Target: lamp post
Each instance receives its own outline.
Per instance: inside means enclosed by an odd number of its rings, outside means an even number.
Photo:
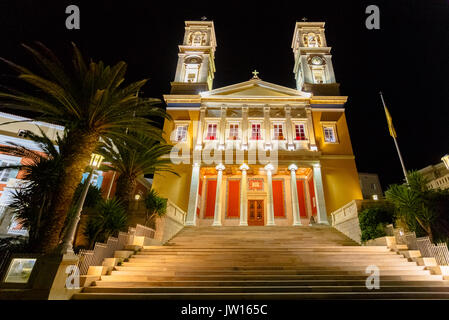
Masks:
[[[448,170],[449,170],[449,154],[446,154],[446,155],[441,158],[441,159],[445,165]]]
[[[91,183],[94,170],[99,168],[104,158],[102,155],[96,154],[92,154],[90,162],[90,171],[85,183],[81,194],[76,205],[76,210],[75,217],[70,222],[62,242],[60,246],[60,252],[63,254],[74,253],[73,248],[73,243],[77,227],[80,220],[81,213],[88,190]]]

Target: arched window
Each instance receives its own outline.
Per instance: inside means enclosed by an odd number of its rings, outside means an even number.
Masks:
[[[198,46],[202,45],[203,39],[203,35],[202,33],[198,31],[193,34],[193,40],[192,45],[197,46]]]
[[[198,80],[200,65],[202,61],[200,57],[189,57],[185,59],[185,71],[184,82],[194,83],[199,81]]]
[[[321,45],[321,41],[320,36],[314,33],[307,33],[309,34],[304,34],[303,41],[306,47],[320,47]]]

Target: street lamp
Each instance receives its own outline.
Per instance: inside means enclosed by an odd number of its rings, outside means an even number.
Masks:
[[[441,159],[444,163],[447,169],[449,170],[449,154],[446,154],[446,155],[441,158]]]
[[[102,155],[96,154],[95,153],[91,155],[91,159],[89,165],[91,168],[88,177],[84,186],[81,194],[76,206],[76,210],[75,217],[69,222],[69,226],[65,234],[62,242],[60,246],[61,248],[60,252],[63,254],[74,253],[73,248],[73,243],[77,227],[80,220],[81,213],[88,190],[92,180],[94,170],[99,168],[104,158]]]

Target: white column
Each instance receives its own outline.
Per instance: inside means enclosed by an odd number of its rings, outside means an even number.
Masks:
[[[265,138],[264,136],[265,142],[265,148],[266,150],[269,149],[271,150],[271,132],[270,113],[270,107],[266,106],[268,107],[264,107],[264,124]]]
[[[295,226],[299,226],[301,225],[299,205],[297,188],[296,181],[296,171],[298,168],[296,165],[292,164],[287,168],[290,170],[291,174],[291,182],[290,180],[291,190],[292,207],[293,217],[293,225]]]
[[[317,164],[313,164],[313,177],[315,194],[317,205],[317,213],[318,223],[325,224],[329,225],[327,218],[327,215],[324,194],[323,185],[322,181],[321,166],[318,162]]]
[[[226,106],[222,106],[221,109],[221,117],[219,127],[219,145],[218,149],[220,150],[224,150],[225,148],[225,142],[226,122],[226,112],[227,108]]]
[[[310,150],[315,151],[317,151],[318,150],[316,144],[314,128],[313,121],[312,112],[311,108],[306,108],[307,119],[307,123],[309,140]]]
[[[223,164],[219,164],[216,168],[217,172],[217,180],[216,193],[215,206],[214,219],[213,226],[221,226],[221,211],[222,207],[221,202],[221,191],[222,179],[223,171],[225,168]]]
[[[198,163],[194,163],[192,169],[192,174],[190,187],[189,200],[187,214],[185,224],[187,226],[195,226],[196,224],[196,213],[198,201],[199,178],[200,170],[200,166]]]
[[[293,137],[293,131],[291,117],[291,108],[290,106],[286,106],[285,109],[286,122],[287,142],[287,149],[290,150],[294,150]]]
[[[311,195],[310,193],[308,179],[304,180],[305,194],[305,198],[307,217],[308,217],[309,225],[310,226],[312,225],[310,221],[311,221],[311,217],[313,216],[313,210],[310,200],[311,202]]]
[[[196,146],[195,149],[198,150],[202,150],[203,138],[203,134],[205,117],[206,109],[205,107],[201,107],[200,110],[200,115],[198,125]]]
[[[248,203],[247,194],[247,170],[249,169],[248,165],[244,164],[242,164],[239,169],[242,171],[242,176],[240,186],[240,226],[247,226],[247,201]]]
[[[242,150],[248,150],[248,108],[247,106],[243,106],[242,109],[242,122],[241,126],[242,130],[242,138],[241,136],[242,142]]]
[[[274,216],[273,196],[272,179],[272,170],[274,170],[274,168],[271,164],[267,164],[264,168],[267,174],[268,193],[268,197],[267,212],[268,212],[267,217],[267,226],[271,226],[275,225]]]

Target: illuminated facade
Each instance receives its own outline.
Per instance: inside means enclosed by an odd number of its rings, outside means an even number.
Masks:
[[[248,81],[216,89],[212,88],[215,70],[214,55],[217,44],[213,21],[186,21],[184,42],[179,47],[178,61],[175,78],[170,94],[164,96],[171,119],[164,123],[165,138],[176,146],[171,155],[174,169],[180,177],[163,173],[155,175],[153,186],[162,196],[166,197],[187,212],[186,225],[307,225],[312,222],[328,224],[328,214],[354,199],[362,199],[361,191],[344,110],[347,97],[340,96],[338,84],[335,79],[330,52],[324,33],[324,22],[298,22],[295,27],[292,45],[295,61],[294,70],[297,86],[296,90],[263,81],[256,70]]]

